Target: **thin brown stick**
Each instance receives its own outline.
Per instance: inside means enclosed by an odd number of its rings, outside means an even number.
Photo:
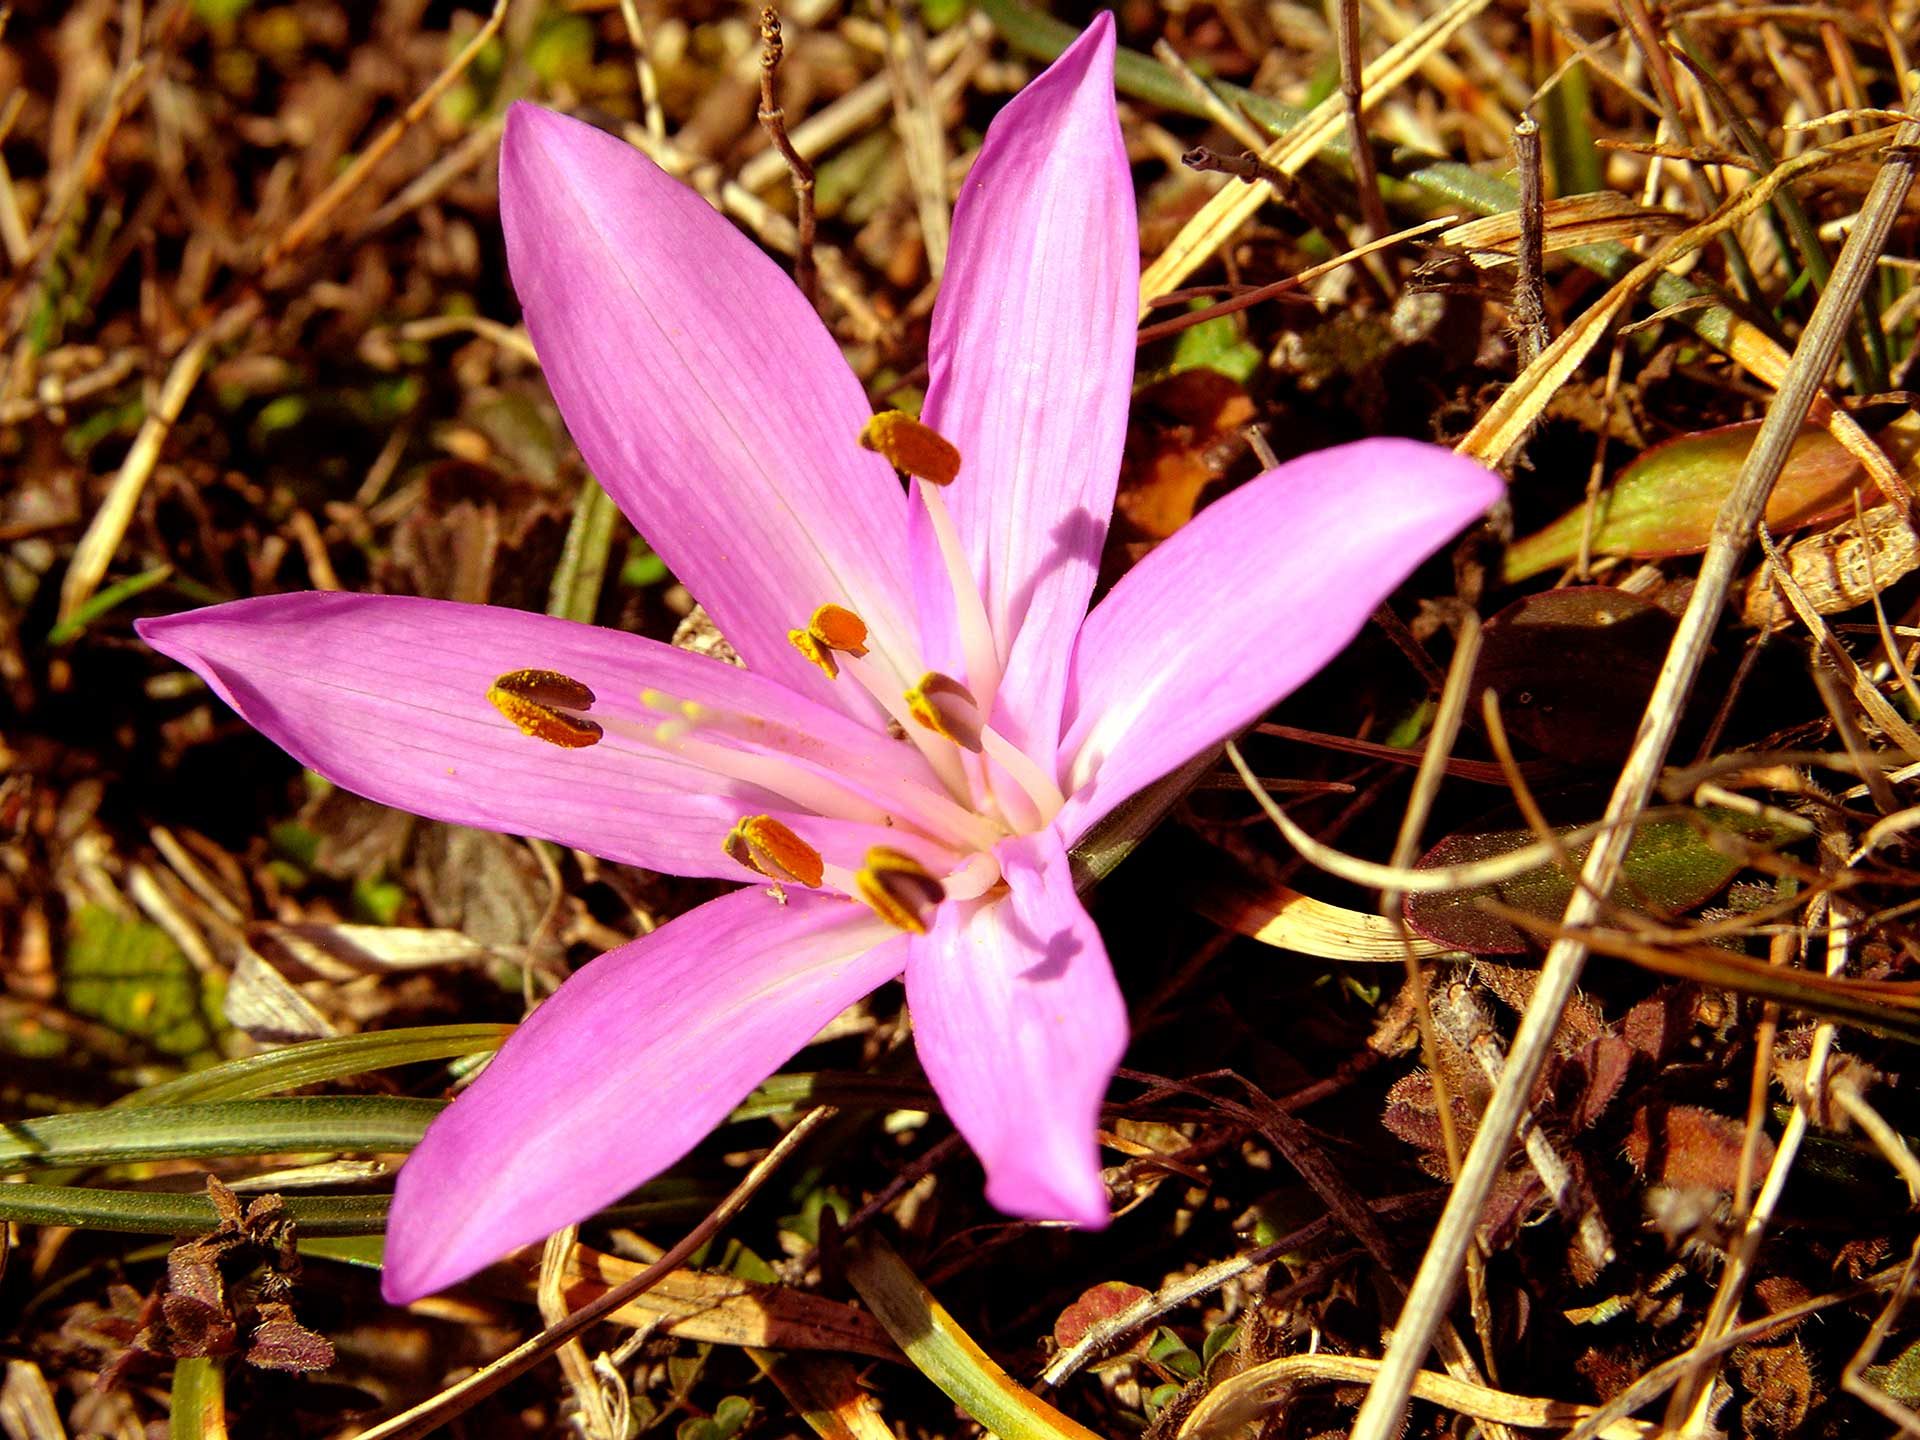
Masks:
[[[1138,344],[1148,344],[1218,316],[1236,313],[1275,297],[1293,291],[1381,249],[1431,233],[1452,223],[1451,218],[1439,218],[1369,242],[1335,258],[1270,284],[1251,289],[1211,306],[1142,328],[1137,335]]]
[[[794,146],[786,129],[784,112],[776,97],[776,78],[785,52],[778,10],[770,5],[761,11],[761,101],[757,119],[790,170],[796,200],[798,241],[794,265],[794,282],[811,305],[815,303],[817,286],[814,247],[816,227],[815,202],[815,171]]]
[[[565,1342],[657,1285],[732,1220],[785,1160],[837,1112],[826,1105],[808,1112],[754,1165],[727,1196],[680,1241],[643,1270],[472,1375],[411,1410],[362,1433],[359,1440],[413,1440],[437,1430],[536,1365]]]
[[[1375,240],[1389,235],[1390,223],[1380,191],[1378,173],[1365,127],[1364,110],[1364,82],[1359,50],[1358,0],[1335,0],[1335,14],[1341,90],[1346,109],[1345,116],[1350,156],[1362,219]]]

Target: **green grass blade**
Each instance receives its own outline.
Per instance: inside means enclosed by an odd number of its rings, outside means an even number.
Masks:
[[[547,610],[551,616],[587,623],[594,619],[608,566],[617,508],[602,486],[589,475],[581,487],[559,562],[551,581]]]
[[[886,1242],[870,1232],[848,1251],[847,1275],[855,1290],[910,1362],[972,1418],[1000,1440],[1098,1440],[1093,1433],[1016,1383],[963,1331]]]
[[[208,1357],[190,1357],[177,1360],[172,1379],[169,1409],[169,1440],[225,1440],[228,1435],[224,1389],[224,1371],[221,1361]]]
[[[216,1156],[318,1152],[367,1154],[410,1151],[445,1102],[379,1096],[235,1100],[183,1106],[114,1108],[0,1124],[0,1174],[53,1167],[94,1166],[157,1160],[190,1160]]]
[[[210,1201],[202,1194],[181,1194],[49,1185],[0,1185],[0,1221],[103,1229],[121,1232],[180,1236],[208,1233],[220,1223]],[[390,1197],[383,1195],[364,1196],[285,1196],[286,1207],[302,1237],[378,1234],[384,1230]]]
[[[409,1028],[301,1042],[215,1066],[135,1092],[117,1103],[125,1107],[176,1105],[262,1096],[325,1081],[408,1064],[488,1053],[500,1047],[514,1027],[496,1024],[468,1024]]]

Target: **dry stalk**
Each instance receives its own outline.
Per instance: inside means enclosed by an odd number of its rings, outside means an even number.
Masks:
[[[577,1335],[561,1344],[556,1355],[575,1399],[577,1425],[586,1440],[622,1440],[626,1430],[615,1431],[607,1395],[582,1342]],[[536,1302],[543,1322],[550,1326],[563,1320],[567,1313],[564,1291],[568,1258],[578,1245],[578,1225],[571,1225],[549,1236],[543,1248]]]
[[[1920,1241],[1916,1241],[1904,1268],[1898,1285],[1877,1316],[1868,1334],[1844,1368],[1841,1382],[1843,1390],[1859,1399],[1899,1426],[1908,1435],[1920,1434],[1920,1423],[1911,1411],[1865,1379],[1864,1372],[1876,1356],[1910,1296],[1916,1275],[1920,1270]]]
[[[891,79],[885,74],[873,76],[789,130],[789,137],[797,152],[814,158],[869,126],[886,112],[891,102]],[[983,27],[991,27],[977,14],[970,21],[953,26],[933,39],[926,48],[929,73],[941,76],[967,48],[980,38]],[[754,156],[741,167],[737,181],[749,191],[759,192],[788,174],[787,163],[777,151],[770,149]]]
[[[635,0],[619,0],[620,11],[633,54],[637,82],[642,102],[643,120],[648,134],[656,143],[666,139],[665,117],[660,98],[658,79],[651,60],[643,23]]]
[[[817,284],[814,251],[816,221],[814,200],[815,176],[811,164],[796,150],[786,129],[784,112],[776,97],[777,75],[785,53],[778,10],[770,5],[761,11],[760,30],[762,43],[759,121],[790,171],[796,202],[796,243],[794,269],[794,283],[811,306],[817,302]]]
[[[1912,182],[1920,124],[1908,122],[1885,160],[1836,265],[1831,285],[1817,303],[1772,406],[1719,516],[1694,589],[1648,703],[1645,717],[1605,813],[1608,830],[1595,841],[1561,922],[1566,933],[1551,946],[1512,1045],[1505,1077],[1494,1093],[1417,1275],[1374,1384],[1356,1418],[1351,1440],[1391,1440],[1405,1415],[1413,1383],[1452,1296],[1479,1216],[1504,1161],[1529,1095],[1551,1050],[1552,1038],[1581,973],[1588,949],[1578,932],[1598,919],[1632,838],[1632,821],[1645,809],[1750,538],[1764,511],[1766,500],[1832,364]]]
[[[926,37],[916,13],[904,13],[898,3],[888,3],[883,10],[887,31],[887,72],[892,90],[896,127],[907,168],[931,278],[937,282],[944,272],[950,235],[951,217],[947,184],[947,149],[944,129],[933,93]]]
[[[1378,174],[1365,124],[1364,80],[1360,61],[1358,0],[1334,0],[1340,84],[1350,155],[1362,219],[1372,239],[1382,237],[1389,233],[1390,223],[1380,190]]]
[[[1540,129],[1531,114],[1523,116],[1513,131],[1513,147],[1520,180],[1520,239],[1513,287],[1512,316],[1521,366],[1531,366],[1550,341],[1544,305],[1543,251],[1544,247],[1544,210]]]

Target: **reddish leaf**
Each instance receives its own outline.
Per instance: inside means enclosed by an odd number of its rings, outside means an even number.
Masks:
[[[1673,617],[1651,602],[1623,591],[1602,587],[1568,587],[1522,598],[1489,620],[1472,684],[1475,695],[1489,687],[1499,695],[1502,720],[1511,738],[1542,754],[1581,767],[1617,763],[1630,746],[1676,626]]]
[[[1150,1293],[1141,1287],[1120,1281],[1107,1281],[1087,1289],[1059,1315],[1052,1330],[1056,1344],[1065,1349],[1077,1344],[1094,1325],[1120,1313]]]

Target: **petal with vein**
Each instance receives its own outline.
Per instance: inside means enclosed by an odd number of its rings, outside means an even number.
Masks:
[[[853,713],[866,714],[870,702],[851,686],[835,688],[785,638],[822,603],[846,605],[867,621],[875,649],[909,674],[909,613],[901,550],[905,497],[889,466],[856,443],[872,408],[824,325],[774,263],[703,200],[630,146],[581,122],[520,102],[510,112],[500,153],[502,218],[512,279],[553,395],[589,467],[753,669]]]
[[[1059,59],[1009,103],[994,120],[956,204],[951,255],[933,316],[924,419],[960,448],[962,472],[944,494],[981,585],[1005,670],[995,722],[1029,753],[1044,753],[1056,741],[1073,635],[1086,610],[1111,512],[1124,440],[1134,362],[1139,260],[1134,191],[1115,111],[1113,18],[1103,13]],[[912,526],[915,579],[928,612],[929,664],[953,672],[950,608],[927,594],[925,576],[943,576],[929,528],[916,502]]]
[[[1057,823],[1070,844],[1129,795],[1250,722],[1321,669],[1353,639],[1370,615],[1415,568],[1491,505],[1503,489],[1497,475],[1443,447],[1384,437],[1337,447],[1289,461],[1215,502],[1133,568],[1087,618],[1075,653],[1062,751],[1071,797]]]
[[[982,1160],[987,1174],[987,1197],[998,1209],[1021,1217],[1103,1227],[1110,1218],[1095,1133],[1102,1096],[1127,1044],[1127,1014],[1099,934],[1073,889],[1065,852],[1057,835],[1050,830],[1006,840],[996,849],[1010,893],[992,902],[945,904],[929,934],[909,940],[907,990],[919,1057],[949,1116]]]
[[[596,693],[592,716],[654,726],[663,718],[639,702],[644,689],[774,718],[827,744],[848,765],[893,774],[904,750],[852,720],[742,669],[628,634],[509,609],[403,597],[310,593],[250,599],[138,623],[143,640],[200,675],[243,718],[303,764],[356,794],[431,818],[551,840],[610,859],[682,875],[752,879],[722,852],[725,836],[740,815],[787,809],[786,801],[613,732],[588,749],[563,749],[525,735],[494,708],[486,694],[497,676],[522,667],[557,670],[584,682]]]
[[[400,1173],[387,1233],[383,1294],[402,1304],[454,1283],[520,1245],[537,1240],[606,1206],[678,1161],[754,1088],[849,1004],[900,973],[905,944],[859,905],[840,899],[792,893],[784,905],[757,887],[723,896],[588,964],[525,1021],[470,1089],[432,1124]]]

